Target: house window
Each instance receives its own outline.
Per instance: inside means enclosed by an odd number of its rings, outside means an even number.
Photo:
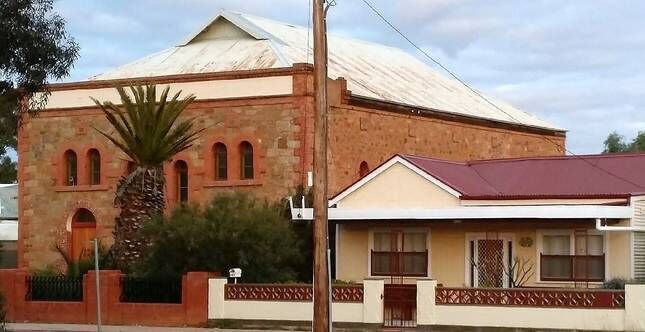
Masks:
[[[359,169],[359,175],[361,178],[365,176],[369,173],[369,167],[366,161],[362,161],[360,164]]]
[[[214,164],[215,170],[214,168],[215,174],[215,180],[221,181],[226,180],[228,176],[227,171],[227,150],[226,146],[222,143],[216,143],[213,149],[215,165]]]
[[[241,168],[241,179],[254,179],[253,151],[253,147],[250,143],[245,141],[240,144]]]
[[[180,160],[175,163],[176,184],[177,190],[177,201],[182,203],[188,201],[188,167],[185,161]]]
[[[603,281],[605,276],[605,265],[604,240],[603,235],[572,232],[562,232],[564,233],[546,234],[542,238],[542,251],[540,254],[540,278],[544,281]]]
[[[90,181],[89,181],[91,185],[96,185],[100,184],[101,170],[101,162],[100,155],[99,151],[95,149],[91,149],[88,154],[89,154],[89,177]]]
[[[65,152],[66,173],[65,184],[68,186],[73,186],[77,185],[77,156],[75,152],[71,150]]]
[[[377,275],[388,276],[392,275],[405,276],[427,276],[427,269],[428,257],[426,240],[427,236],[425,232],[397,231],[395,232],[376,232],[373,234],[374,240],[371,261],[371,265],[372,275]]]

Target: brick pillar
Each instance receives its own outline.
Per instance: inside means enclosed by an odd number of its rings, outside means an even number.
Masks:
[[[185,312],[186,325],[193,326],[203,326],[207,323],[208,317],[208,285],[209,273],[205,272],[188,272],[182,279],[182,302]]]
[[[15,310],[16,302],[20,300],[24,301],[25,296],[24,291],[22,294],[18,293],[16,287],[16,283],[18,270],[12,269],[10,270],[0,270],[0,291],[4,297],[4,305],[6,312],[8,321],[15,321]]]
[[[436,323],[436,311],[435,294],[437,285],[437,281],[429,278],[421,278],[417,280],[417,325],[431,325]]]
[[[101,316],[102,324],[113,321],[118,314],[114,310],[116,306],[114,304],[119,301],[120,293],[120,284],[121,272],[113,270],[99,270],[101,306]],[[96,285],[96,274],[94,270],[90,270],[84,277],[84,302],[86,306],[86,323],[97,323],[97,308]]]
[[[26,305],[26,300],[27,288],[26,279],[29,274],[26,271],[20,270],[15,273],[14,286],[13,301],[14,299],[13,308],[14,309],[13,316],[13,321],[19,322],[27,320]]]
[[[625,329],[629,331],[645,331],[645,285],[631,284],[625,286]]]
[[[383,297],[384,293],[384,278],[372,277],[373,278],[368,278],[363,281],[364,292],[363,313],[363,323],[383,323],[384,307]]]

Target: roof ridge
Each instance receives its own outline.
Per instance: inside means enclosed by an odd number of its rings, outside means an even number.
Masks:
[[[527,161],[540,160],[557,160],[578,159],[582,158],[591,159],[597,159],[616,158],[645,157],[645,152],[628,152],[624,153],[618,153],[596,154],[572,155],[543,156],[512,157],[502,158],[481,159],[469,160],[467,163],[468,165],[501,162]]]

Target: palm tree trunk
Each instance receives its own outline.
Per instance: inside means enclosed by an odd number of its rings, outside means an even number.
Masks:
[[[115,202],[121,209],[120,215],[116,218],[114,232],[115,242],[112,248],[115,261],[118,268],[125,272],[130,272],[134,266],[142,257],[146,249],[149,245],[149,241],[144,237],[141,231],[145,223],[155,216],[162,215],[165,208],[165,200],[164,189],[165,181],[162,167],[150,168],[139,167],[128,176],[122,178],[118,184]]]

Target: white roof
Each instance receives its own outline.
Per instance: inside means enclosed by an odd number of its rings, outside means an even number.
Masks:
[[[341,76],[347,80],[348,89],[355,95],[421,107],[440,111],[510,123],[518,123],[534,127],[563,130],[551,124],[501,101],[486,96],[504,111],[499,110],[455,80],[439,74],[427,64],[401,49],[359,40],[329,35],[329,75],[333,80]],[[105,73],[94,76],[90,80],[101,80],[197,73],[289,67],[296,63],[313,63],[313,56],[311,50],[313,39],[307,28],[231,11],[223,11],[201,29],[179,45],[148,56]],[[309,39],[309,51],[306,46]]]

